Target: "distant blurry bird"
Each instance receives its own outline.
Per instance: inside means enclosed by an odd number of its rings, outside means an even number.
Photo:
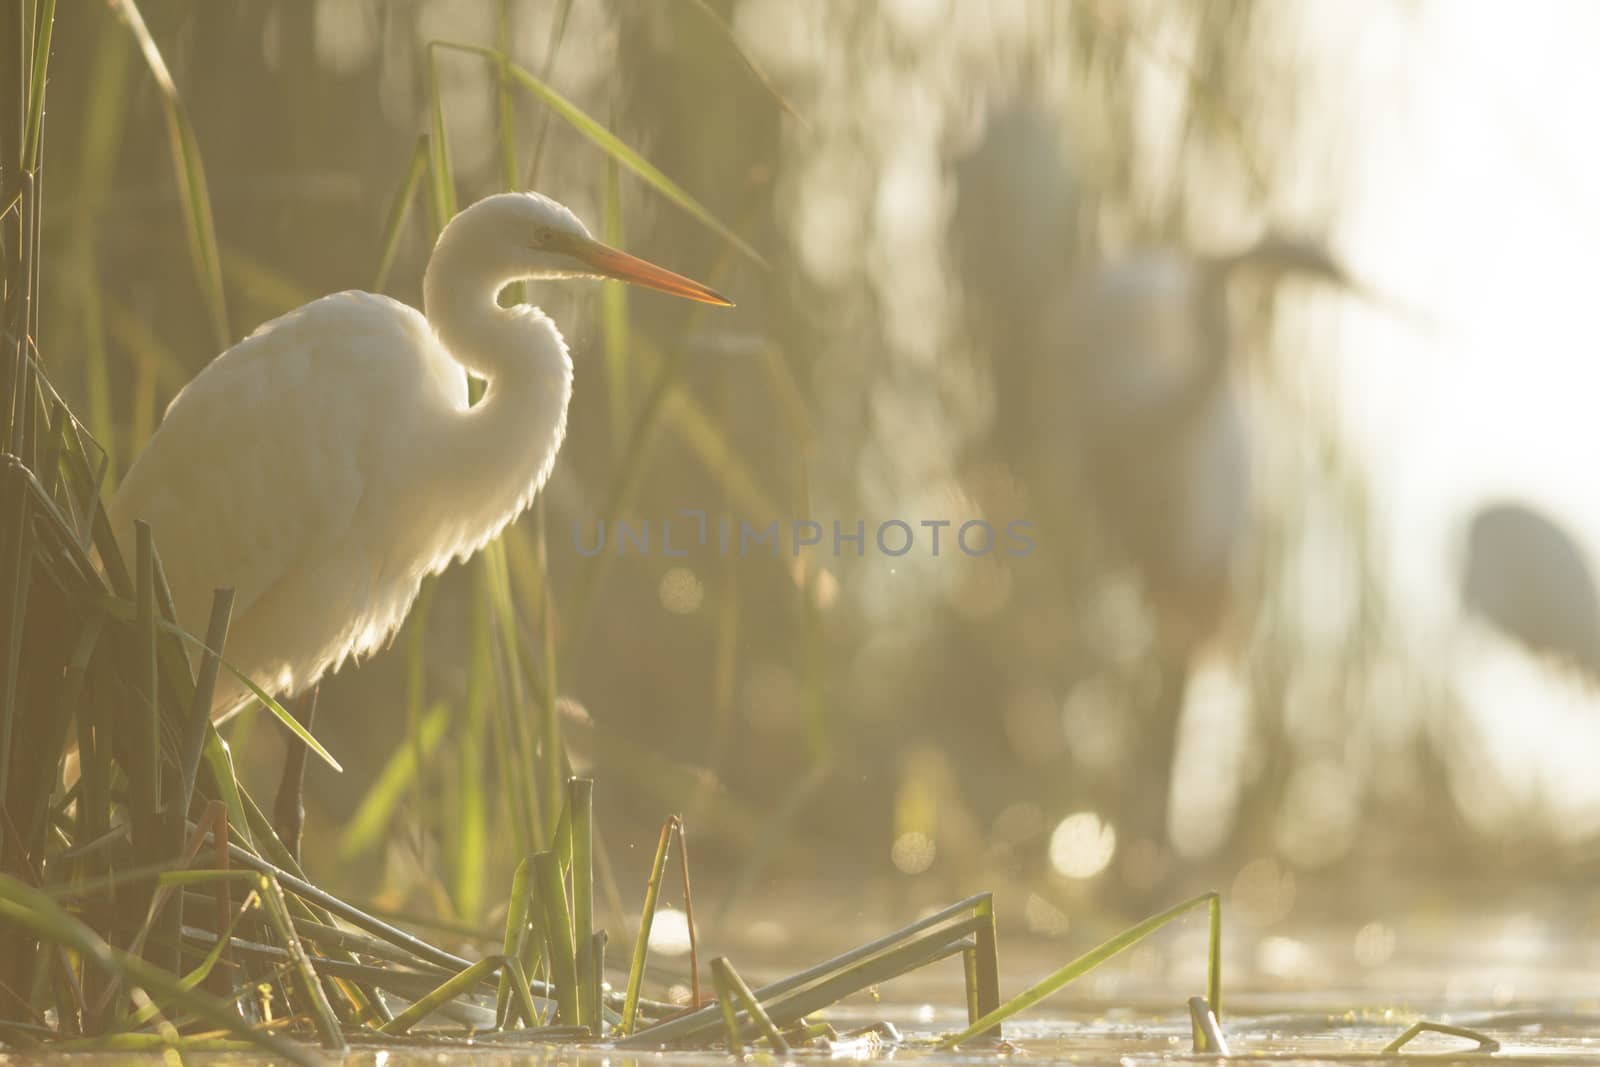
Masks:
[[[1186,649],[1211,633],[1224,613],[1233,563],[1250,527],[1249,436],[1230,371],[1233,344],[1228,323],[1227,285],[1246,272],[1270,283],[1293,274],[1343,284],[1345,273],[1326,251],[1311,243],[1271,235],[1242,252],[1218,257],[1190,257],[1171,250],[1153,250],[1097,269],[1075,287],[1061,327],[1063,349],[1046,399],[1070,413],[1067,428],[1096,506],[1115,541],[1138,568],[1171,644]]]
[[[1346,285],[1346,273],[1327,251],[1313,243],[1272,235],[1236,254],[1196,258],[1171,250],[1152,250],[1096,269],[1075,285],[1058,326],[1061,348],[1041,400],[1066,412],[1040,424],[1048,448],[1069,449],[1108,538],[1139,574],[1158,626],[1158,684],[1135,748],[1138,767],[1124,767],[1132,790],[1127,819],[1135,833],[1163,843],[1178,717],[1185,700],[1193,650],[1215,632],[1228,612],[1236,562],[1251,532],[1250,434],[1231,373],[1233,349],[1228,312],[1228,284],[1247,272],[1268,284],[1293,274]]]
[[[1600,597],[1588,559],[1573,537],[1551,519],[1521,503],[1501,502],[1480,508],[1471,519],[1460,581],[1462,605],[1537,655],[1544,656],[1582,671],[1591,681],[1600,682]]]
[[[425,577],[482,548],[528,505],[549,475],[564,435],[573,370],[568,350],[554,323],[534,306],[501,308],[496,295],[518,279],[615,278],[708,304],[731,303],[705,286],[598,243],[570,210],[544,195],[507,193],[489,197],[460,212],[442,231],[424,274],[424,314],[382,295],[349,291],[321,298],[267,323],[214,360],[179,393],[107,508],[123,549],[132,549],[135,519],[151,525],[183,626],[204,634],[212,590],[232,586],[236,593],[226,658],[270,693],[300,695],[349,656],[373,652],[402,623]],[[296,746],[277,815],[292,848],[300,832],[298,773],[303,771],[304,748]],[[246,688],[229,678],[219,681],[213,715],[226,715],[249,699]],[[489,383],[481,402],[468,406],[468,371]]]
[[[1137,719],[1117,772],[1123,791],[1110,814],[1125,839],[1164,840],[1177,717],[1185,699],[1191,659],[1196,647],[1215,634],[1228,612],[1235,568],[1252,526],[1250,431],[1232,375],[1234,356],[1228,311],[1229,287],[1245,274],[1269,284],[1293,274],[1354,288],[1335,259],[1317,244],[1274,234],[1233,255],[1203,257],[1163,247],[1087,266],[1101,197],[1074,167],[1061,120],[1021,101],[992,115],[977,146],[955,166],[957,196],[950,235],[979,338],[991,350],[997,411],[995,443],[1040,496],[1087,507],[1110,549],[1137,574],[1158,630],[1154,692],[1126,712]]]

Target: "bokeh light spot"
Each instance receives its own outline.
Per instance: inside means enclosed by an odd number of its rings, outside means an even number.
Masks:
[[[1079,812],[1068,816],[1060,822],[1052,833],[1049,850],[1051,866],[1063,876],[1076,879],[1088,879],[1100,874],[1112,860],[1116,849],[1116,836],[1114,828],[1094,812]]]
[[[655,915],[651,928],[649,940],[649,949],[668,957],[688,954],[690,947],[690,933],[687,917],[682,911],[669,907],[660,909]]]
[[[920,874],[929,869],[935,859],[937,850],[934,841],[927,835],[919,831],[910,831],[897,836],[891,850],[891,859],[895,867],[903,873],[911,875]]]
[[[659,587],[659,598],[663,607],[670,612],[681,615],[691,614],[700,607],[704,599],[704,585],[692,571],[683,567],[673,567],[663,575]]]

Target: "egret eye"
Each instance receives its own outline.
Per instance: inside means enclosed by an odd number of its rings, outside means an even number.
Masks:
[[[555,235],[553,230],[549,227],[540,227],[536,232],[536,242],[542,246],[548,246],[553,242]]]

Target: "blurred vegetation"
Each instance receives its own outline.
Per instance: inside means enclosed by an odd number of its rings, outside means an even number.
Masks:
[[[1126,911],[1256,874],[1341,886],[1402,857],[1419,878],[1560,860],[1534,833],[1499,852],[1479,850],[1455,811],[1443,763],[1453,756],[1446,687],[1397,651],[1375,569],[1366,489],[1334,433],[1314,337],[1279,328],[1275,286],[1234,293],[1235,373],[1248,404],[1252,536],[1220,622],[1200,641],[1169,642],[1160,601],[1104,528],[1070,442],[1036,432],[1070,416],[1056,382],[1065,341],[1041,327],[1080,280],[1139,246],[1200,253],[1240,247],[1285,218],[1310,233],[1330,227],[1339,190],[1279,191],[1305,167],[1293,76],[1277,46],[1292,8],[1243,2],[1127,6],[1018,0],[984,5],[550,0],[309,3],[149,3],[143,13],[171,75],[164,85],[115,5],[67,4],[56,10],[34,337],[53,383],[105,453],[107,489],[126,468],[172,395],[222,347],[271,317],[327,291],[375,286],[416,305],[431,238],[455,206],[505,187],[539,188],[571,206],[598,234],[729,292],[739,311],[714,323],[675,303],[590,285],[529,292],[565,332],[579,366],[568,440],[539,506],[494,549],[434,583],[389,651],[323,685],[318,736],[346,769],[310,773],[306,869],[384,908],[484,926],[521,856],[549,844],[569,767],[596,777],[602,907],[643,881],[662,812],[683,811],[718,921],[761,886],[825,877],[915,902],[1016,881],[1014,920],[1044,934],[1069,910]],[[600,521],[695,529],[686,509],[752,524],[865,521],[869,551],[719,554],[583,553]],[[886,520],[1032,521],[1036,551],[1025,557],[873,553],[870,533]],[[1117,832],[1114,862],[1096,878],[1052,871],[1051,836],[1075,812]],[[281,732],[255,711],[225,727],[243,783],[260,793],[277,772]],[[501,50],[521,73],[483,56],[427,41]],[[5,225],[12,270],[19,215]],[[8,14],[7,62],[21,45]]]

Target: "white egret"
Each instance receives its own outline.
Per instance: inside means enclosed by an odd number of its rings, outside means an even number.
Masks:
[[[573,370],[566,343],[550,318],[533,306],[500,307],[496,296],[514,281],[610,277],[709,304],[731,305],[708,287],[596,242],[572,211],[539,193],[508,193],[487,197],[458,214],[441,232],[424,274],[424,314],[383,295],[353,291],[323,297],[267,323],[215,359],[176,396],[107,508],[113,529],[126,552],[136,519],[150,524],[183,627],[203,635],[214,588],[233,587],[236,595],[225,657],[266,691],[290,697],[305,693],[346,658],[376,651],[405,618],[424,578],[479,550],[525,509],[547,479],[564,436]],[[219,679],[213,715],[223,717],[247,702],[248,690],[229,675]],[[298,839],[298,793],[290,774],[277,813],[288,837]],[[468,371],[488,382],[482,401],[468,406]]]

